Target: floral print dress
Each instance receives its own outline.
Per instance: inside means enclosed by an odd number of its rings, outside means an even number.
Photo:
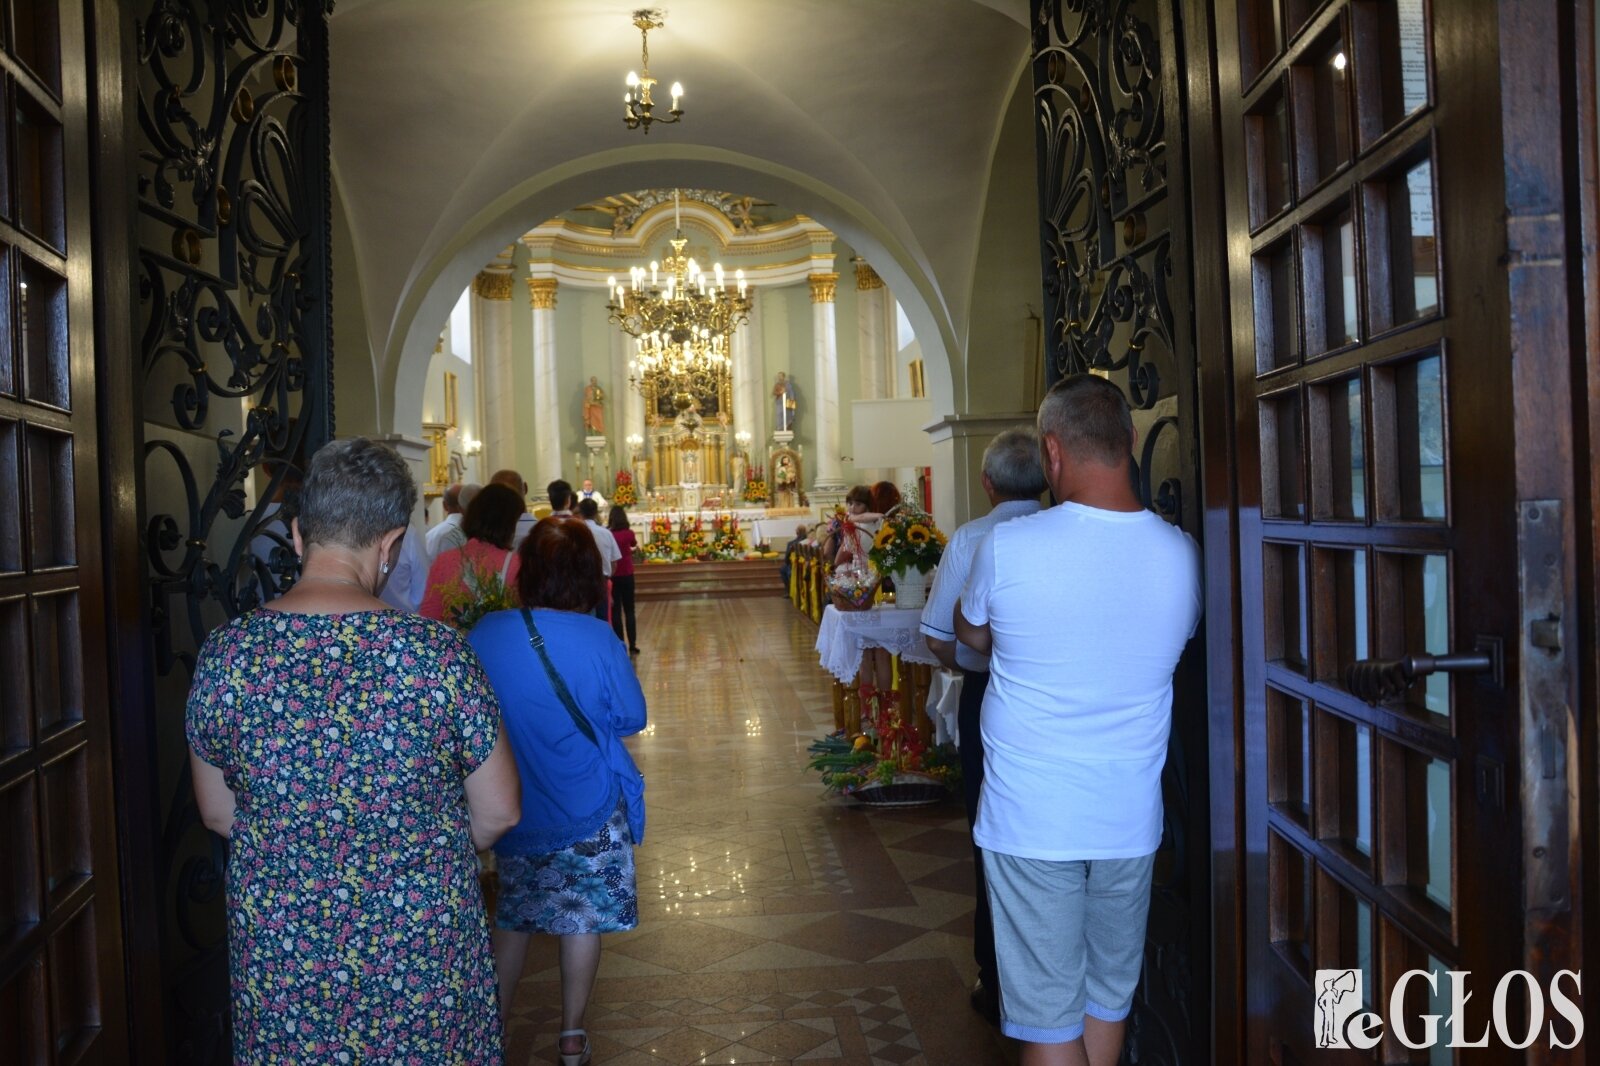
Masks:
[[[304,616],[261,609],[214,631],[199,655],[188,704],[186,732],[199,757],[222,770],[237,800],[226,875],[235,1063],[481,1064],[502,1061],[497,987],[463,788],[464,778],[490,755],[499,729],[498,707],[474,653],[454,631],[437,622],[389,611]]]

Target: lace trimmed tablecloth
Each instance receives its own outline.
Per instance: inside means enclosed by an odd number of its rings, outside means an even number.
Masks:
[[[842,682],[850,682],[856,678],[865,648],[881,647],[909,662],[937,665],[937,661],[929,650],[919,628],[921,611],[916,609],[898,609],[892,606],[879,606],[866,611],[842,612],[830,604],[824,610],[815,646],[822,667]]]

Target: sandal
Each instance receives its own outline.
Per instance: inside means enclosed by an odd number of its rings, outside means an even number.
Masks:
[[[557,1050],[561,1060],[562,1066],[586,1066],[590,1062],[592,1050],[585,1029],[563,1031],[559,1033]],[[570,1053],[561,1050],[559,1040],[565,1038],[583,1036],[583,1045],[580,1051]]]

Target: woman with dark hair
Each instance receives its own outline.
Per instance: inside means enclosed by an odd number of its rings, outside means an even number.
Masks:
[[[551,517],[537,523],[519,549],[521,609],[488,614],[470,634],[500,704],[523,787],[521,822],[496,845],[501,887],[493,939],[502,1000],[508,1013],[532,933],[558,935],[562,994],[559,1052],[563,1066],[579,1066],[589,1060],[589,1043],[582,1023],[600,959],[600,934],[636,928],[638,912],[633,850],[644,832],[643,780],[620,738],[638,733],[647,724],[644,696],[628,655],[607,624],[591,614],[606,589],[599,552],[587,526],[578,519]]]
[[[621,559],[615,564],[611,579],[612,606],[611,623],[616,636],[627,644],[631,655],[638,655],[635,586],[634,554],[637,548],[636,535],[632,532],[625,508],[620,505],[612,505],[608,515],[607,524],[621,552]],[[624,634],[624,617],[626,624],[626,638]]]
[[[226,881],[234,1063],[413,1062],[475,1064],[501,1061],[502,1033],[475,848],[487,848],[520,817],[519,779],[491,689],[470,647],[445,625],[389,609],[378,597],[395,566],[417,493],[405,460],[376,442],[359,438],[327,444],[312,457],[290,528],[301,576],[284,596],[215,630],[200,651],[188,700],[186,728],[196,798],[204,825],[229,840]]]
[[[442,552],[429,570],[426,592],[419,611],[423,616],[458,624],[465,618],[475,619],[471,604],[483,597],[493,598],[495,582],[507,593],[515,588],[518,572],[517,554],[512,549],[518,520],[527,511],[524,499],[518,492],[500,483],[490,483],[473,497],[464,516],[462,531],[467,541],[459,547]]]
[[[871,510],[879,515],[886,516],[902,502],[902,495],[897,486],[888,481],[879,481],[870,488]]]

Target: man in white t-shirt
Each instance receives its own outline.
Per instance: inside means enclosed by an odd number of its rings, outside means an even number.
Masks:
[[[983,850],[1003,994],[1001,1031],[1023,1042],[1023,1066],[1114,1066],[1120,1056],[1126,1020],[1140,973],[1153,860],[1163,832],[1160,780],[1170,730],[1173,670],[1199,622],[1201,604],[1199,551],[1187,535],[1144,508],[1130,485],[1129,468],[1135,435],[1127,402],[1114,384],[1086,373],[1059,381],[1041,405],[1038,421],[1044,471],[1059,506],[997,526],[977,552],[954,619],[960,642],[990,655],[990,682],[982,710],[985,774],[974,837]]]
[[[444,513],[442,520],[427,531],[425,542],[425,557],[430,567],[442,552],[462,546],[467,539],[462,529],[465,511],[481,487],[475,484],[451,483],[444,491],[441,497],[441,506]]]
[[[973,554],[996,526],[1004,522],[1038,512],[1045,486],[1036,431],[1030,426],[1007,430],[997,435],[986,448],[982,460],[982,486],[992,506],[989,513],[956,528],[941,556],[919,626],[931,651],[943,665],[962,674],[958,714],[958,742],[969,828],[975,823],[984,770],[980,712],[989,677],[989,658],[956,641],[954,611],[969,576]],[[973,1007],[989,1021],[998,1026],[1000,989],[981,849],[975,847],[976,908],[973,918],[973,948],[979,974],[970,994]]]

